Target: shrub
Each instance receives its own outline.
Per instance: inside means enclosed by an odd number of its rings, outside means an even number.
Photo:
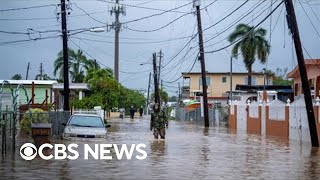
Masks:
[[[20,128],[22,132],[29,134],[31,133],[31,121],[32,119],[32,123],[48,123],[49,117],[47,113],[41,109],[35,108],[36,109],[31,109],[31,119],[30,116],[30,110],[26,111],[23,117],[23,118],[20,123]]]

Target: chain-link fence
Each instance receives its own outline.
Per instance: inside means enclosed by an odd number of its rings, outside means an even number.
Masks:
[[[185,121],[203,125],[204,123],[204,119],[205,118],[201,117],[201,109],[199,108],[197,108],[193,110],[187,110],[184,108],[176,108],[175,117],[177,121]],[[208,110],[209,117],[209,121],[210,125],[217,125],[226,124],[227,120],[227,107],[220,107],[216,108],[209,108]]]

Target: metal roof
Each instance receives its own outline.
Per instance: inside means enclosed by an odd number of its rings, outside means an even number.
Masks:
[[[11,84],[16,85],[20,84],[27,85],[32,85],[32,83],[33,81],[35,85],[51,85],[55,83],[57,83],[57,81],[55,80],[0,80],[1,85],[4,81],[8,81]]]
[[[69,89],[75,89],[88,90],[90,89],[87,83],[70,83],[69,85]],[[53,85],[53,89],[64,89],[64,84],[62,83],[54,83]]]

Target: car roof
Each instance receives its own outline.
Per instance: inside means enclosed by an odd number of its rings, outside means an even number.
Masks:
[[[101,117],[97,114],[79,114],[81,113],[77,114],[78,113],[72,115],[75,116],[86,116],[97,117]]]

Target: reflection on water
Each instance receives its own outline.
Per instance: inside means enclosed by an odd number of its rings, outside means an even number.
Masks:
[[[152,133],[149,129],[149,121],[146,119],[137,119],[133,121],[126,119],[124,120],[112,120],[107,140],[95,142],[69,141],[56,141],[56,143],[78,143],[80,148],[84,144],[90,144],[91,148],[96,143],[128,144],[127,145],[143,143],[147,145],[146,150],[148,157],[144,160],[130,159],[132,160],[118,160],[114,158],[111,160],[93,160],[95,159],[84,160],[82,154],[78,160],[51,160],[47,161],[43,160],[38,157],[31,161],[24,161],[20,156],[18,151],[13,155],[8,154],[5,158],[0,158],[0,179],[112,179],[240,179],[248,178],[267,179],[320,179],[320,154],[319,150],[286,141],[275,138],[267,138],[256,135],[237,132],[221,127],[210,127],[210,129],[205,128],[191,124],[176,122],[171,122],[165,140],[157,140],[153,139]],[[22,145],[23,141],[17,141]],[[111,156],[115,157],[114,151]]]

